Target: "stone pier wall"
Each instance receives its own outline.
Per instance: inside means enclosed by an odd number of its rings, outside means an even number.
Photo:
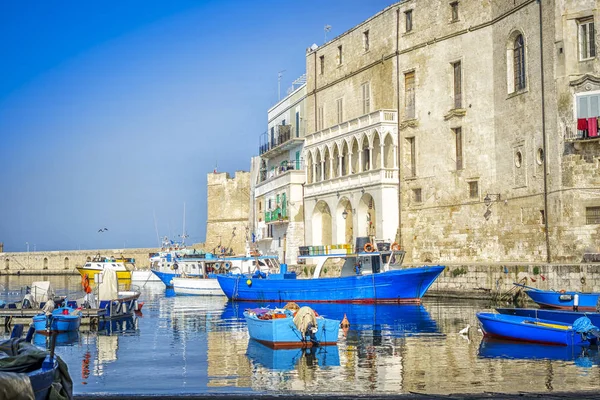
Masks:
[[[10,252],[0,253],[0,274],[21,274],[47,272],[52,273],[78,273],[75,269],[77,266],[81,266],[98,254],[107,257],[126,257],[135,259],[137,267],[142,268],[149,267],[149,257],[150,253],[158,252],[158,248],[137,248],[133,249],[114,249],[92,250],[80,250],[37,252]]]

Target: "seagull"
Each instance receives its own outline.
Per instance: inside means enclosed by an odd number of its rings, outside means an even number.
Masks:
[[[107,231],[109,230],[106,228],[101,228],[103,229],[99,229],[98,232],[102,232]]]
[[[460,335],[468,335],[470,327],[469,323],[465,328],[460,331],[459,332]]]

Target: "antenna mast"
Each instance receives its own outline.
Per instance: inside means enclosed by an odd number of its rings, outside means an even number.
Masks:
[[[287,70],[283,70],[278,72],[278,102],[281,98],[280,95],[281,79],[283,75],[283,71],[284,72]]]
[[[328,42],[327,41],[327,33],[330,32],[330,31],[332,27],[329,25],[325,25],[324,28],[324,43]]]

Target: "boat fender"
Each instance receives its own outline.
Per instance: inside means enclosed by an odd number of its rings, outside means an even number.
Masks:
[[[226,271],[230,270],[231,266],[231,263],[229,262],[225,262],[224,264],[224,268]]]
[[[396,242],[394,242],[391,247],[391,249],[395,251],[399,251],[401,249],[399,244]]]
[[[214,268],[216,271],[220,270],[221,266],[221,264],[220,263],[216,263],[214,264]]]
[[[248,287],[249,285],[249,288],[252,284],[252,280],[251,279],[247,279],[246,283]]]
[[[372,244],[370,243],[366,243],[364,246],[364,251],[367,252],[373,252],[374,249]]]

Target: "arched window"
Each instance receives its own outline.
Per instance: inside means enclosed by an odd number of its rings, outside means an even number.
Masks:
[[[525,71],[525,49],[523,36],[522,34],[518,34],[514,41],[513,53],[514,65],[514,87],[515,91],[517,91],[525,89],[526,82]]]

